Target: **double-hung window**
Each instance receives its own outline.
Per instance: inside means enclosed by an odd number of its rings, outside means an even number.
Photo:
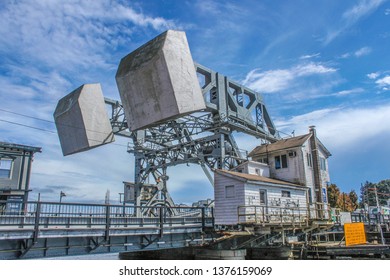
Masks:
[[[275,156],[275,169],[286,168],[288,167],[287,160],[287,155],[281,155],[279,156]]]
[[[9,179],[11,176],[12,165],[13,161],[12,159],[4,158],[0,158],[0,179]]]
[[[320,158],[320,169],[324,171],[326,171],[326,159],[321,157]]]

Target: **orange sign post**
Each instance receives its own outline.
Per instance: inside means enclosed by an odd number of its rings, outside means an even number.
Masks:
[[[344,228],[345,240],[346,246],[357,245],[366,243],[366,236],[364,227],[364,223],[346,223],[345,225],[344,223]]]

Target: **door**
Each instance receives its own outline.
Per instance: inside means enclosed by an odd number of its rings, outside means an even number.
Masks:
[[[259,212],[260,217],[257,217],[262,221],[268,221],[268,217],[267,217],[268,212],[267,197],[267,192],[265,189],[261,189],[259,190],[260,200],[260,214]]]

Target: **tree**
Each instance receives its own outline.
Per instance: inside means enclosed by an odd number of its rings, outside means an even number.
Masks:
[[[341,194],[340,192],[337,202],[337,208],[339,208],[343,211],[351,211],[351,202],[348,194],[343,192]]]
[[[336,184],[330,184],[328,187],[327,185],[328,202],[330,206],[330,207],[335,208],[339,208],[339,205],[338,205],[340,197],[340,190]]]
[[[351,207],[352,211],[356,210],[357,209],[359,205],[358,201],[358,197],[357,193],[353,190],[351,190],[349,194],[349,198],[351,202]]]
[[[380,205],[382,206],[386,206],[390,197],[390,179],[386,179],[388,180],[383,180],[376,184],[377,186],[378,200]]]

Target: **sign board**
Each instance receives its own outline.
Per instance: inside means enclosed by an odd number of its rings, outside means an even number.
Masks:
[[[346,223],[345,225],[344,223],[344,228],[345,240],[346,246],[356,245],[361,244],[365,244],[366,242],[366,236],[364,227],[364,223]]]
[[[323,200],[324,203],[327,203],[327,195],[326,188],[322,188],[322,192]]]
[[[339,213],[340,217],[340,224],[343,225],[348,223],[352,223],[351,213],[349,212],[341,212]]]

